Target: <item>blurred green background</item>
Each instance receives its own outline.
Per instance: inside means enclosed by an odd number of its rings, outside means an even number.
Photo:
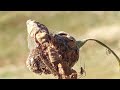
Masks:
[[[44,24],[49,28],[50,32],[55,33],[60,31],[64,31],[75,37],[77,40],[81,40],[87,38],[94,38],[100,40],[114,50],[119,57],[120,57],[120,34],[120,12],[118,11],[0,11],[0,79],[5,79],[3,78],[12,79],[43,79],[54,79],[55,77],[51,75],[42,75],[40,76],[33,73],[29,71],[25,64],[29,51],[27,45],[27,40],[26,21],[29,19],[33,19],[39,21],[39,22]],[[86,76],[85,76],[79,79],[105,79],[120,78],[120,75],[118,63],[115,57],[111,54],[108,55],[106,49],[98,44],[92,41],[90,41],[82,47],[80,51],[80,58],[78,62],[74,67],[75,71],[76,69],[79,74],[80,70],[80,65],[84,66],[84,62],[85,64]]]

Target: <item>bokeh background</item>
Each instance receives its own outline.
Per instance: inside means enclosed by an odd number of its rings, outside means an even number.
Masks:
[[[50,32],[55,33],[60,31],[64,31],[68,33],[76,38],[76,40],[82,40],[88,38],[94,38],[100,40],[114,50],[119,57],[120,57],[120,12],[118,11],[0,11],[0,79],[54,79],[55,77],[51,75],[42,75],[40,76],[33,73],[29,71],[25,64],[26,60],[28,56],[29,52],[27,45],[27,40],[26,21],[29,19],[33,19],[39,21],[39,22],[44,24],[49,28]],[[80,79],[116,79],[120,78],[120,74],[119,67],[118,63],[116,59],[112,54],[108,54],[107,50],[105,48],[93,41],[88,41],[80,50],[80,58],[79,60],[74,67],[75,71],[76,69],[79,74],[80,70],[80,66],[84,66],[84,62],[85,64],[86,76],[81,77]]]

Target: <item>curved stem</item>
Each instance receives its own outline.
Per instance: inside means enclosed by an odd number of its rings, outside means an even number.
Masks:
[[[101,45],[105,47],[109,50],[110,50],[113,55],[115,56],[119,64],[119,68],[120,66],[120,59],[113,50],[106,45],[100,41],[95,39],[85,39],[87,40],[83,41],[84,45],[87,41],[91,41],[89,40],[94,41],[95,41]],[[120,71],[120,68],[119,69]]]

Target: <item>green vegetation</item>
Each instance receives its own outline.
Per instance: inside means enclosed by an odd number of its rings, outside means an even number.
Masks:
[[[0,14],[0,78],[54,78],[52,75],[48,76],[43,75],[41,76],[34,74],[27,69],[25,65],[26,59],[28,55],[29,51],[27,45],[27,39],[26,22],[28,19],[32,19],[37,20],[42,23],[46,25],[48,27],[50,31],[55,33],[60,31],[64,31],[67,32],[78,40],[83,36],[90,32],[90,30],[93,31],[92,29],[96,28],[95,31],[98,32],[101,27],[105,26],[118,25],[119,27],[120,21],[120,12],[116,11],[107,12],[109,11],[103,12],[81,11],[77,12],[77,11],[70,12],[70,11],[65,12],[43,11],[26,12],[22,11],[23,12],[17,11],[1,11]],[[80,59],[79,61],[74,68],[79,72],[80,64],[81,61],[83,66],[84,61],[85,61],[87,74],[84,78],[120,78],[120,72],[117,70],[119,69],[117,61],[115,60],[116,58],[112,55],[106,55],[106,49],[93,42],[88,42],[80,51]],[[109,46],[116,52],[118,56],[120,56],[119,47],[120,44],[118,38],[116,40],[115,35],[111,40],[105,41],[104,39],[107,36],[103,36],[103,39],[100,40],[101,41],[105,43]],[[114,40],[118,42],[114,42],[108,43],[112,40]],[[111,34],[112,32],[109,33],[109,30],[107,30],[111,38]]]

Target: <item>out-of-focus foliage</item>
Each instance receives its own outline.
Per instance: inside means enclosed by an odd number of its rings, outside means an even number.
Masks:
[[[27,45],[27,40],[26,21],[29,19],[34,19],[44,24],[49,28],[50,32],[51,32],[55,33],[60,31],[64,31],[75,37],[78,40],[82,38],[83,39],[89,37],[91,37],[98,38],[109,46],[120,56],[119,47],[120,47],[119,38],[120,29],[119,25],[120,21],[120,12],[118,11],[95,11],[50,11],[27,11],[1,11],[0,14],[0,78],[55,78],[52,76],[47,76],[41,75],[43,76],[36,75],[32,73],[26,68],[25,63],[27,57],[29,52]],[[74,68],[79,72],[80,64],[81,61],[83,66],[84,60],[86,64],[86,68],[87,76],[82,78],[120,78],[120,72],[118,72],[118,66],[117,62],[113,56],[111,55],[106,56],[106,49],[93,42],[94,43],[90,42],[87,44],[81,49],[80,54],[80,59],[79,61]]]

